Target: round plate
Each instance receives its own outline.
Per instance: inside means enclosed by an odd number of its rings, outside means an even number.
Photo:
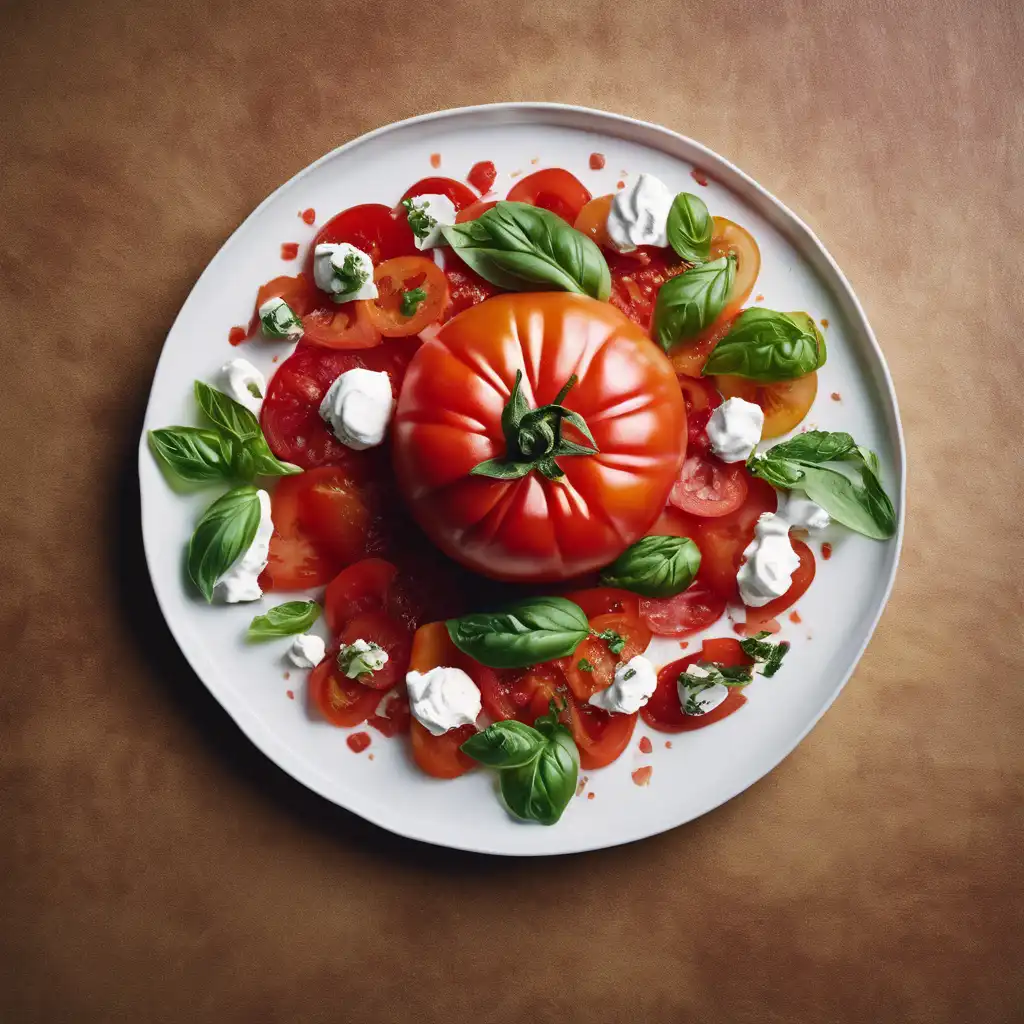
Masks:
[[[819,538],[833,544],[832,560],[818,559],[818,576],[799,605],[799,625],[784,616],[782,637],[793,642],[782,673],[771,679],[755,677],[743,711],[700,731],[672,736],[651,732],[640,722],[630,747],[613,766],[589,774],[585,792],[572,801],[558,825],[546,827],[513,821],[497,801],[493,774],[480,770],[453,781],[433,781],[412,766],[406,741],[374,736],[368,752],[354,755],[345,742],[345,734],[306,710],[304,672],[289,670],[283,657],[288,641],[246,645],[243,635],[252,616],[283,599],[277,594],[251,605],[209,607],[185,584],[182,553],[197,517],[217,491],[182,496],[171,491],[142,438],[139,451],[144,543],[157,599],[178,643],[195,671],[251,740],[277,764],[315,792],[393,832],[432,843],[493,854],[524,855],[564,854],[630,842],[691,821],[744,790],[785,758],[829,706],[853,670],[878,621],[893,582],[903,533],[904,447],[892,382],[863,310],[837,266],[807,226],[750,178],[705,147],[661,127],[594,110],[546,104],[500,104],[439,112],[394,124],[350,142],[306,168],[261,204],[225,244],[201,276],[168,335],[154,380],[144,428],[197,423],[191,388],[196,378],[213,382],[223,361],[242,353],[270,375],[289,347],[255,340],[238,351],[226,343],[231,325],[248,323],[258,285],[276,275],[296,272],[299,264],[280,260],[282,242],[308,243],[317,229],[298,218],[299,211],[313,207],[319,222],[357,202],[393,203],[413,181],[433,173],[463,179],[475,161],[491,159],[500,171],[494,190],[503,196],[515,177],[549,165],[568,168],[596,195],[612,191],[625,173],[651,172],[677,191],[699,192],[711,211],[747,226],[761,246],[762,268],[754,290],[768,308],[806,311],[827,325],[828,358],[806,426],[848,431],[880,454],[883,480],[899,511],[897,538],[881,544],[836,527]],[[657,665],[680,657],[679,643],[662,639],[652,651]],[[654,768],[648,785],[634,785],[631,773],[644,764]],[[636,745],[646,733],[654,751],[643,756]],[[603,170],[589,169],[593,152],[605,155]],[[730,633],[726,619],[712,633]]]

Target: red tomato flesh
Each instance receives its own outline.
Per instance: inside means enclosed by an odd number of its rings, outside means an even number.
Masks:
[[[488,192],[496,179],[497,173],[495,165],[491,160],[476,162],[467,176],[467,180],[479,193],[484,194]]]
[[[560,168],[551,168],[535,172],[523,178],[512,187],[507,196],[508,201],[522,202],[549,210],[573,225],[582,208],[593,198],[591,194],[579,180],[569,172]]]
[[[450,178],[439,176],[435,176],[422,179],[406,190],[401,198],[403,202],[414,197],[424,195],[443,195],[450,199],[457,211],[471,205],[477,201],[478,197],[471,189],[461,182]]]

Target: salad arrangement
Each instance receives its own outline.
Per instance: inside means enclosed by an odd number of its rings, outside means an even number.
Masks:
[[[738,711],[756,674],[770,679],[786,667],[776,619],[807,591],[817,568],[807,537],[833,521],[876,541],[894,536],[897,520],[874,454],[846,433],[806,430],[782,441],[809,413],[827,352],[823,335],[809,314],[748,305],[761,264],[757,243],[743,227],[711,214],[701,199],[642,173],[597,199],[565,169],[549,168],[519,179],[504,199],[488,196],[497,169],[481,161],[464,182],[437,176],[418,181],[391,205],[353,205],[321,225],[297,274],[277,277],[259,287],[249,328],[232,331],[232,344],[261,335],[288,352],[269,381],[242,357],[228,360],[217,383],[195,382],[198,424],[151,431],[151,450],[176,486],[221,488],[195,527],[186,556],[189,579],[205,601],[234,603],[315,590],[317,600],[291,599],[262,608],[247,631],[252,643],[290,638],[289,659],[310,671],[306,696],[320,717],[343,729],[354,752],[370,745],[363,727],[407,740],[414,762],[430,776],[449,780],[479,767],[497,772],[501,800],[515,818],[553,825],[578,791],[579,773],[609,765],[628,747],[638,719],[666,734],[704,728]],[[646,653],[654,636],[684,640],[722,621],[722,633],[671,664],[656,666]],[[309,631],[323,615],[329,641]]]

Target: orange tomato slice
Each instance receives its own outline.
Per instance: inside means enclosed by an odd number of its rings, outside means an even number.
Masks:
[[[371,348],[381,344],[381,333],[370,319],[368,308],[371,304],[367,301],[351,301],[334,306],[316,309],[302,317],[305,341],[321,347],[348,350]]]
[[[729,299],[718,320],[731,319],[750,297],[759,272],[761,261],[759,247],[751,234],[745,229],[726,218],[713,217],[714,228],[709,259],[713,261],[729,254],[735,255],[737,260],[735,279]]]
[[[574,224],[575,229],[593,239],[597,244],[606,248],[611,248],[610,240],[607,234],[606,225],[608,214],[614,197],[612,193],[592,199],[584,206],[578,215]]]
[[[368,316],[374,327],[385,337],[402,337],[417,334],[429,325],[439,320],[448,300],[447,278],[442,270],[430,259],[419,256],[404,256],[385,261],[375,268],[374,279],[378,289],[378,298],[368,303]],[[425,293],[412,314],[407,316],[402,311],[403,294],[417,289]]]
[[[755,403],[763,410],[765,417],[762,439],[776,438],[795,428],[806,416],[812,405],[817,393],[817,372],[812,372],[804,376],[788,381],[767,384],[732,375],[722,375],[713,377],[714,384],[726,399],[736,397]]]

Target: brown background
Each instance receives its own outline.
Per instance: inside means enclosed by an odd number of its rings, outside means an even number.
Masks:
[[[2,649],[0,772],[0,1021],[26,1021],[588,1021],[1003,1021],[1021,1018],[1024,672],[1019,511],[1022,504],[1022,125],[1024,9],[1019,3],[601,3],[467,2],[292,3],[55,2],[4,3],[0,15],[0,298],[5,330],[0,402]],[[755,176],[818,230],[863,299],[893,371],[907,433],[910,479],[907,545],[892,601],[854,679],[809,739],[765,781],[695,824],[633,846],[543,862],[482,859],[392,838],[309,795],[251,748],[185,665],[156,610],[141,555],[134,462],[137,431],[162,340],[194,280],[233,228],[267,193],[321,153],[374,126],[433,108],[507,99],[548,99],[592,105],[658,121],[706,143]]]

